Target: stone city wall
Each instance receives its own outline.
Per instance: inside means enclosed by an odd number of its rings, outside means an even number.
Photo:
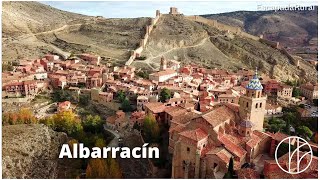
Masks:
[[[252,35],[242,31],[239,27],[234,27],[220,23],[216,20],[212,20],[205,18],[204,18],[200,16],[194,15],[192,16],[186,16],[187,19],[194,21],[199,22],[213,26],[219,29],[219,30],[231,32],[231,33],[236,34],[240,36],[246,37],[255,40],[259,40],[259,37],[255,36]]]
[[[263,35],[261,35],[259,39],[259,41],[265,44],[277,49],[289,59],[291,63],[292,64],[298,67],[299,67],[300,61],[299,59],[293,57],[285,48],[281,47],[279,42],[275,41],[271,41],[271,40],[264,39]]]
[[[139,47],[131,52],[131,55],[127,62],[126,61],[125,65],[131,65],[131,64],[136,58],[140,56],[146,45],[150,34],[155,27],[156,24],[161,16],[161,14],[159,10],[157,10],[156,13],[156,17],[151,19],[150,25],[146,25],[146,30],[145,34],[141,40],[140,39],[140,43]]]
[[[260,36],[259,41],[272,47],[278,49],[280,48],[279,43],[280,42],[268,40],[267,39],[263,39],[263,37],[261,38]]]
[[[299,67],[299,59],[295,58],[291,55],[283,48],[281,48],[279,42],[275,41],[268,40],[263,38],[263,36],[258,37],[247,33],[243,31],[238,27],[234,27],[220,23],[216,20],[212,20],[205,18],[204,18],[200,16],[195,15],[191,16],[186,16],[187,19],[206,24],[213,26],[223,31],[227,31],[237,35],[255,40],[260,42],[277,49],[286,56],[290,60],[292,64]]]

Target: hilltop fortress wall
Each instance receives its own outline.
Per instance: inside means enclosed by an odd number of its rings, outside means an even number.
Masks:
[[[146,45],[150,34],[152,31],[156,26],[156,24],[161,16],[161,14],[159,10],[156,10],[156,17],[151,19],[151,21],[149,25],[146,25],[145,30],[146,31],[145,34],[141,40],[140,38],[140,43],[138,48],[132,51],[131,50],[131,55],[127,62],[126,61],[125,65],[131,65],[131,64],[138,56],[139,58]]]
[[[289,59],[291,63],[292,64],[298,67],[299,67],[300,63],[300,60],[299,59],[292,56],[285,48],[281,47],[279,42],[275,41],[271,41],[271,40],[264,39],[263,35],[260,35],[259,40],[259,41],[276,49],[277,49]]]
[[[214,20],[208,19],[197,15],[193,15],[191,16],[185,16],[187,19],[205,24],[215,27],[221,31],[225,31],[231,33],[260,42],[279,50],[283,54],[288,57],[292,64],[299,67],[299,59],[295,58],[287,52],[287,50],[283,48],[281,48],[279,42],[265,39],[264,38],[262,34],[260,37],[252,35],[243,31],[239,27],[235,27],[224,24],[221,23],[216,20]],[[145,30],[145,34],[141,40],[138,48],[132,51],[131,50],[131,55],[127,62],[126,61],[125,65],[130,65],[136,58],[140,56],[146,45],[148,40],[149,36],[154,28],[156,27],[156,24],[161,16],[160,10],[156,10],[156,17],[151,19],[150,25],[146,25]],[[170,10],[169,14],[176,15],[176,14],[180,14],[177,9],[178,8],[171,7]]]
[[[199,22],[210,25],[217,28],[218,29],[223,31],[227,31],[235,34],[241,36],[249,38],[255,40],[259,40],[259,37],[255,36],[252,35],[242,31],[241,28],[237,27],[234,27],[220,23],[216,20],[212,20],[195,15],[191,15],[193,16],[186,16],[187,19],[194,21]]]
[[[281,48],[279,42],[275,41],[268,40],[263,38],[263,35],[260,36],[260,37],[249,34],[243,31],[238,27],[234,27],[220,23],[216,20],[212,20],[205,18],[204,18],[200,16],[195,15],[191,16],[186,16],[187,19],[194,21],[199,22],[213,26],[219,29],[220,30],[230,32],[237,35],[255,40],[265,44],[279,50],[282,53],[290,60],[292,64],[299,67],[299,59],[293,57],[285,48]]]

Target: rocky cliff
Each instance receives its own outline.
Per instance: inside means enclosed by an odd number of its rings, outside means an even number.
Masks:
[[[22,124],[24,125],[18,125],[2,126],[2,177],[5,178],[52,178],[58,178],[58,157],[60,150],[61,144],[66,143],[67,137],[65,133],[56,132],[44,125],[28,125]]]

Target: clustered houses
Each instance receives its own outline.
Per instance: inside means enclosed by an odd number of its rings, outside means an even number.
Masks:
[[[293,87],[288,85],[286,85],[277,81],[273,79],[270,80],[262,81],[262,84],[264,88],[264,93],[271,97],[276,97],[284,99],[291,99],[292,97]]]
[[[314,99],[318,99],[318,84],[316,83],[313,84],[309,82],[305,84],[304,84],[300,87],[302,95],[306,97],[309,101],[312,101]]]
[[[98,65],[101,57],[87,54],[83,54],[79,56],[84,59],[75,58],[71,60],[60,60],[58,56],[54,55],[45,55],[43,58],[34,60],[20,60],[18,66],[16,66],[12,72],[2,72],[3,82],[3,97],[9,97],[32,96],[36,95],[37,93],[50,87],[62,89],[77,87],[85,87],[89,89],[94,88],[100,88],[103,84],[103,77],[108,76],[109,69],[106,66]]]
[[[167,60],[162,57],[159,71],[149,75],[149,80],[135,77],[135,68],[130,66],[116,67],[110,67],[103,65],[98,65],[101,59],[97,56],[82,54],[80,59],[62,61],[55,55],[46,55],[43,59],[29,60],[21,60],[19,66],[15,67],[13,72],[2,72],[3,82],[3,93],[5,97],[32,96],[48,87],[63,89],[67,88],[79,95],[81,89],[91,93],[91,100],[103,104],[111,102],[119,91],[124,91],[129,99],[137,100],[137,111],[133,112],[128,118],[122,110],[117,111],[115,115],[107,118],[106,125],[113,129],[121,129],[127,127],[141,126],[147,113],[155,116],[158,123],[169,125],[169,151],[172,155],[172,178],[221,178],[226,173],[230,158],[234,158],[234,167],[240,175],[242,171],[249,171],[253,178],[260,174],[270,177],[276,176],[270,173],[270,169],[274,169],[274,146],[287,136],[280,133],[273,134],[263,131],[263,123],[265,114],[276,114],[281,111],[281,107],[267,104],[267,95],[288,98],[292,97],[292,87],[284,85],[276,81],[263,79],[261,84],[257,71],[241,70],[237,72],[230,72],[219,69],[208,69],[192,64],[181,67],[179,62],[172,60]],[[313,85],[309,83],[301,87],[302,93],[311,100],[317,98],[317,84]],[[159,102],[159,94],[165,88],[171,91],[171,97],[164,102]],[[59,103],[59,112],[70,108],[70,102]],[[251,168],[244,170],[240,168],[249,163]],[[177,13],[173,8],[172,12]]]

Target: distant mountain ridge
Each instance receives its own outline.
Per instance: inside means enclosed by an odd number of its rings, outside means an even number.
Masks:
[[[240,11],[225,13],[201,15],[206,18],[218,20],[218,21],[232,26],[239,27],[246,32],[255,35],[259,35],[263,34],[267,39],[278,41],[282,44],[289,46],[298,46],[307,45],[310,40],[318,37],[318,8],[319,7],[315,6],[315,10],[311,11],[247,11]]]

